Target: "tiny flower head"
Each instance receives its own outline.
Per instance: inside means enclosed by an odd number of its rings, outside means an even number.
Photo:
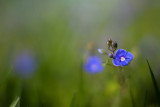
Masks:
[[[118,49],[115,54],[114,58],[113,59],[113,64],[116,66],[123,66],[121,67],[126,66],[130,63],[129,62],[133,60],[133,55],[129,52],[125,51],[127,50],[122,49]]]
[[[92,73],[97,73],[103,71],[104,69],[103,65],[101,64],[103,64],[100,58],[96,56],[90,56],[87,60],[84,66],[84,69],[88,72],[94,74]]]
[[[23,52],[21,53],[15,57],[14,62],[14,68],[16,73],[22,76],[28,76],[34,72],[36,68],[36,64],[37,65],[35,60],[32,54],[25,52]]]

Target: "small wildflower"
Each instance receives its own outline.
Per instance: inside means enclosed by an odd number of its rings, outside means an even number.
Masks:
[[[36,67],[36,62],[34,58],[30,53],[24,52],[18,55],[17,56],[14,60],[14,68],[16,73],[22,76],[27,76],[31,74],[35,71]]]
[[[84,66],[84,69],[88,72],[94,74],[94,73],[98,73],[104,70],[104,68],[102,64],[103,64],[100,58],[96,56],[90,56],[87,60]]]
[[[113,64],[116,66],[123,66],[121,67],[126,66],[130,63],[129,62],[133,60],[133,55],[129,52],[125,51],[127,50],[122,49],[118,49],[115,54],[113,60]]]

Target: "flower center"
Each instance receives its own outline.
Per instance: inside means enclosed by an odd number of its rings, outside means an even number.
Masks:
[[[96,70],[98,68],[96,64],[94,64],[91,66],[92,70]]]
[[[121,61],[125,61],[125,58],[123,57],[121,57]]]

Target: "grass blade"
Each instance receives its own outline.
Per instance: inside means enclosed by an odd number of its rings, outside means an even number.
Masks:
[[[132,104],[133,107],[137,107],[136,106],[133,95],[130,89],[130,93]]]
[[[152,79],[153,83],[156,93],[159,103],[160,101],[160,94],[157,82],[154,75],[150,65],[147,59],[146,59],[149,69]]]
[[[147,90],[145,94],[144,107],[148,106],[147,105],[147,103],[148,93]]]
[[[74,93],[70,104],[70,107],[74,107],[76,98],[76,93]]]
[[[20,99],[20,97],[17,97],[12,103],[10,106],[11,107],[16,107],[16,106],[18,103]]]

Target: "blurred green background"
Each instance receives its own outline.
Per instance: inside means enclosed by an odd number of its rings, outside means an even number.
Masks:
[[[134,106],[139,107],[143,107],[146,101],[146,106],[151,107],[157,105],[157,100],[152,81],[145,58],[149,60],[151,66],[154,72],[156,79],[160,82],[159,76],[160,76],[160,13],[160,1],[156,0],[77,0],[1,0],[0,3],[0,107],[8,107],[19,95],[20,99],[17,105],[21,107],[103,107],[130,107]],[[133,53],[134,59],[128,67],[124,67],[123,72],[121,72],[116,68],[107,65],[104,72],[92,75],[83,70],[83,65],[86,59],[90,55],[91,47],[96,55],[100,55],[96,52],[98,48],[102,48],[106,49],[106,42],[109,37],[118,42],[119,48],[122,48]],[[30,76],[16,75],[14,67],[14,58],[24,51],[30,52],[34,55],[37,65],[36,69]],[[102,60],[106,60],[107,57],[101,55]],[[94,44],[94,49],[92,46],[93,42]]]

